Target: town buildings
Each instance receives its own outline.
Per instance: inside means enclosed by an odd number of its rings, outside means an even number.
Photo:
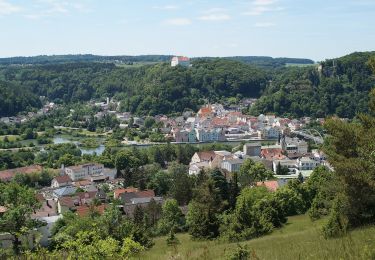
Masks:
[[[103,164],[93,163],[88,163],[90,164],[85,164],[63,168],[64,173],[70,177],[72,181],[75,181],[83,179],[90,178],[97,181],[109,179],[109,180],[113,180],[116,176],[116,171],[115,169],[111,169],[105,168]]]
[[[174,67],[175,67],[179,65],[179,66],[188,67],[190,66],[190,59],[188,57],[182,56],[176,56],[172,58],[171,62],[171,66]]]

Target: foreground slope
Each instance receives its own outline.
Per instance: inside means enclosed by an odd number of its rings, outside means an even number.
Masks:
[[[325,240],[319,231],[324,221],[311,222],[308,216],[303,215],[301,216],[290,217],[286,226],[280,229],[275,231],[271,234],[260,238],[239,243],[248,247],[256,259],[270,259],[274,260],[279,259],[370,259],[371,251],[375,246],[374,226],[355,230],[349,233],[346,237],[335,239]],[[139,259],[225,259],[228,253],[232,252],[237,247],[237,243],[226,243],[214,241],[191,241],[189,234],[181,234],[177,236],[180,242],[177,248],[177,252],[171,247],[167,246],[165,237],[156,239],[154,247],[140,256]]]

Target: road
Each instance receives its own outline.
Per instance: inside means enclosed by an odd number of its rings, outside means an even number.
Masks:
[[[299,135],[307,139],[308,139],[312,140],[318,144],[323,144],[324,141],[323,138],[309,134],[306,133],[301,131],[293,131],[291,132],[297,135]]]

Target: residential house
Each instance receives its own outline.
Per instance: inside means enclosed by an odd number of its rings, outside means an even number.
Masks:
[[[296,160],[286,159],[282,159],[284,160],[274,160],[273,163],[273,170],[276,175],[278,163],[279,164],[282,166],[286,166],[289,170],[289,174],[291,174],[296,173],[298,169],[297,162]]]
[[[261,135],[261,138],[266,139],[278,139],[280,135],[280,130],[278,128],[270,126],[266,126],[260,131]]]
[[[283,150],[280,148],[263,148],[261,151],[261,157],[267,160],[282,160],[286,158],[287,157],[283,154]]]
[[[119,188],[114,190],[114,199],[118,199],[119,198],[121,194],[126,193],[134,192],[138,192],[138,188],[128,187],[130,188]]]
[[[66,196],[67,197],[62,197],[58,199],[57,204],[57,210],[59,214],[62,214],[68,211],[70,211],[76,206],[72,197]]]
[[[309,157],[300,157],[302,158],[298,158],[297,161],[298,169],[302,171],[303,170],[314,170],[316,167],[320,165],[320,161],[317,161]]]
[[[114,179],[116,175],[116,171],[115,169],[111,169],[105,168],[103,164],[93,163],[88,163],[90,164],[86,164],[75,166],[66,167],[64,170],[65,174],[69,175],[72,181],[74,181],[100,176],[105,177],[105,179],[110,179],[108,180]]]
[[[173,134],[176,142],[186,143],[187,142],[192,143],[196,142],[196,134],[195,129],[187,130],[179,130],[179,129],[175,131],[174,130]]]
[[[210,162],[206,161],[204,161],[195,163],[189,165],[189,175],[196,175],[200,173],[202,169],[209,168],[210,168]]]
[[[155,197],[155,194],[153,190],[144,190],[140,191],[138,190],[134,192],[126,192],[122,193],[119,195],[119,199],[124,203],[131,203],[131,199],[136,198],[151,198]]]
[[[261,144],[257,142],[255,143],[248,143],[244,144],[243,149],[244,154],[250,156],[261,156]]]
[[[101,215],[102,215],[107,207],[107,205],[105,204],[101,204],[101,205],[90,207],[92,206],[87,205],[83,205],[76,207],[76,211],[75,211],[77,215],[81,217],[85,217],[89,215],[91,212],[95,212]]]
[[[286,185],[288,181],[289,180],[283,179],[279,179],[277,180],[272,180],[268,181],[258,182],[256,184],[257,187],[265,187],[270,191],[275,192],[277,189],[282,187]]]
[[[199,128],[195,129],[196,133],[196,137],[199,142],[206,142],[221,141],[226,141],[225,132],[223,128],[215,128],[207,129]]]
[[[214,117],[214,112],[211,106],[212,105],[207,105],[201,108],[200,109],[197,114],[198,114],[199,117],[210,118]]]
[[[188,57],[182,56],[176,56],[174,57],[173,57],[171,61],[171,65],[172,67],[181,66],[186,67],[190,67],[190,59]]]
[[[241,169],[240,168],[244,161],[244,159],[229,158],[224,160],[223,160],[221,164],[221,168],[226,170],[231,173],[236,172],[237,172]]]
[[[213,151],[203,151],[201,152],[196,152],[193,156],[191,160],[191,163],[195,163],[204,162],[204,161],[209,162],[213,160],[216,156],[216,153]]]
[[[39,193],[35,195],[40,204],[41,205],[39,209],[38,209],[32,214],[32,218],[36,218],[53,216],[57,215],[57,203],[52,199],[47,199],[43,196],[44,195]]]
[[[54,199],[55,198],[57,199],[62,197],[71,195],[75,193],[77,189],[76,187],[72,186],[65,186],[67,187],[63,187],[55,190],[53,192]]]
[[[308,151],[308,144],[306,141],[295,138],[283,137],[281,140],[281,145],[283,150],[287,152],[288,154],[293,153],[306,154]]]
[[[72,181],[69,175],[60,175],[62,176],[58,176],[52,179],[51,183],[51,187],[54,188],[58,188],[67,186],[71,186],[72,185]]]

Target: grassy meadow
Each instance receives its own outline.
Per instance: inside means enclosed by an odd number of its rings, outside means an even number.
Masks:
[[[324,220],[312,222],[306,215],[290,217],[288,222],[283,228],[276,230],[271,234],[259,238],[239,243],[247,248],[251,251],[252,259],[268,259],[272,260],[287,259],[375,259],[375,228],[374,226],[357,229],[348,233],[348,235],[342,238],[325,240],[322,236],[320,231]],[[237,243],[227,243],[219,241],[191,241],[189,234],[177,234],[180,244],[175,248],[167,246],[165,237],[156,238],[154,247],[133,259],[148,259],[152,260],[163,259],[226,259],[227,255],[238,247]]]

